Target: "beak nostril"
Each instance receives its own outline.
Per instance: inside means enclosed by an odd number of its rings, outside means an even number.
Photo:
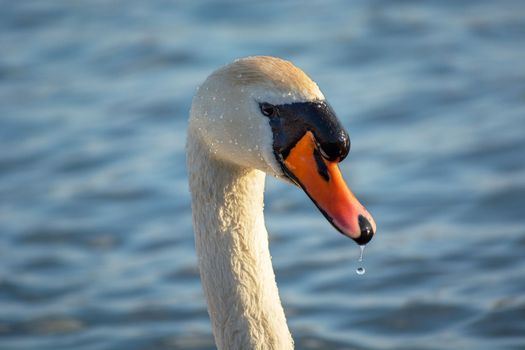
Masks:
[[[374,234],[373,228],[368,219],[363,216],[364,215],[359,215],[358,218],[359,226],[361,231],[361,235],[356,239],[355,240],[359,245],[363,245],[368,243],[372,238]]]

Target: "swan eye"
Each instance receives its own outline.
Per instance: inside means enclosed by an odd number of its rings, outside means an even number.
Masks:
[[[264,103],[260,103],[260,108],[263,115],[270,117],[272,117],[276,115],[277,109],[275,106],[265,102]]]

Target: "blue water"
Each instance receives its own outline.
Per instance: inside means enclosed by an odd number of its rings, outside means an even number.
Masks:
[[[348,182],[376,219],[380,231],[365,252],[363,277],[355,274],[359,248],[334,230],[300,190],[270,178],[267,182],[266,217],[275,269],[287,317],[298,349],[525,349],[525,4],[521,1],[411,1],[407,0],[325,1],[52,1],[0,1],[0,349],[81,350],[132,349],[214,349],[213,339],[196,266],[184,150],[188,110],[197,85],[214,69],[238,57],[256,54],[276,55],[292,60],[316,80],[352,137],[352,151],[341,167]]]

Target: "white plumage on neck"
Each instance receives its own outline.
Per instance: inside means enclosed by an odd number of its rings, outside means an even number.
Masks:
[[[263,209],[263,198],[265,173],[286,179],[274,153],[272,129],[268,118],[261,113],[259,102],[268,102],[282,104],[325,99],[317,86],[304,72],[287,61],[270,57],[248,57],[237,61],[214,72],[202,85],[193,100],[190,116],[187,144],[187,163],[192,197],[193,219],[199,267],[215,338],[218,348],[231,350],[270,349],[288,350],[294,347],[279,297],[268,246],[268,235],[264,224]]]
[[[263,198],[265,174],[259,170],[247,168],[222,160],[216,159],[200,136],[199,132],[190,124],[187,147],[188,163],[196,245],[202,282],[208,303],[208,308],[218,349],[293,349],[293,342],[285,318],[279,297],[268,247],[268,235],[264,224],[263,209]]]

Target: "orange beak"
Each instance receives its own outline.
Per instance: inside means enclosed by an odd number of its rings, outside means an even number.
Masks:
[[[353,239],[359,244],[365,244],[369,242],[376,231],[376,225],[371,215],[352,193],[346,184],[336,162],[326,160],[321,154],[313,135],[309,130],[291,150],[283,162],[286,172],[308,195],[333,226],[345,235]]]

